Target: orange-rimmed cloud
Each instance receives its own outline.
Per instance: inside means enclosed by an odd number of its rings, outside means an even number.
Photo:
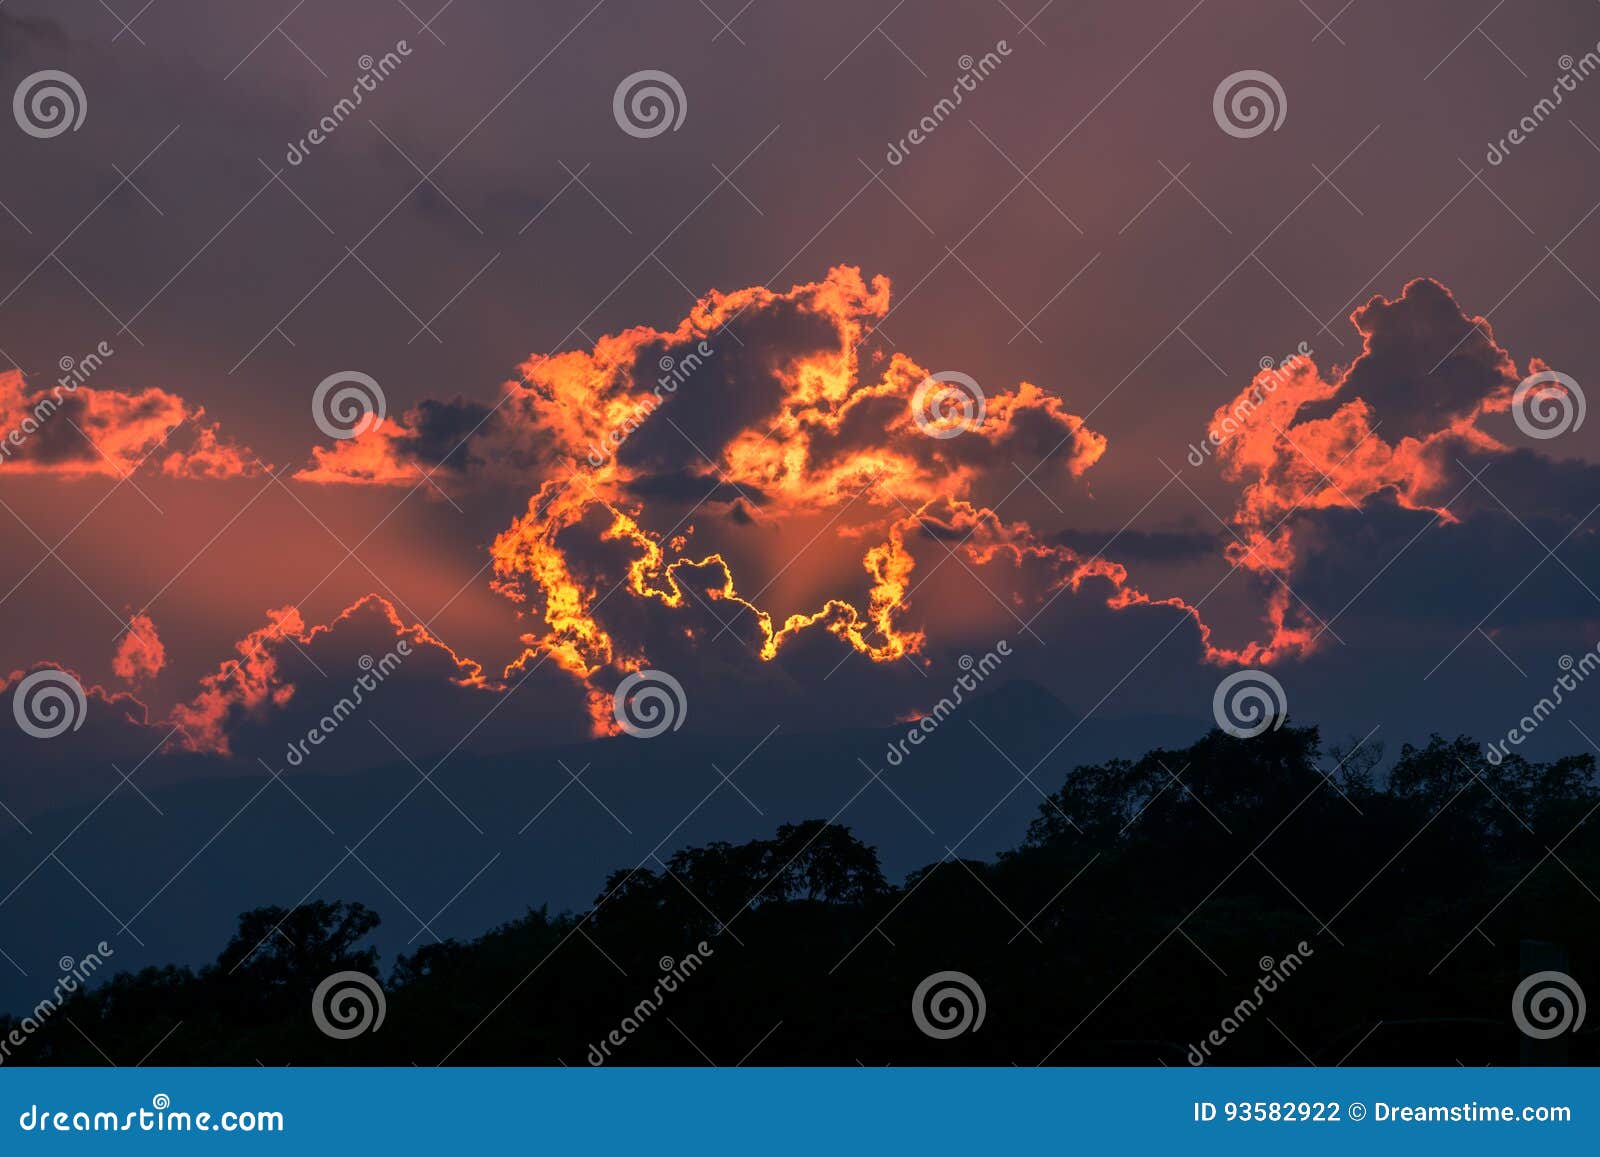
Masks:
[[[623,674],[648,666],[661,629],[694,638],[693,620],[706,610],[748,646],[751,659],[772,662],[801,634],[827,635],[878,664],[922,655],[932,627],[917,605],[921,583],[952,551],[1021,606],[1094,590],[1111,610],[1167,609],[1192,620],[1206,662],[1267,665],[1312,653],[1323,633],[1284,582],[1297,563],[1295,532],[1309,511],[1358,506],[1385,494],[1400,506],[1447,517],[1459,456],[1505,452],[1479,419],[1509,407],[1517,369],[1484,320],[1465,316],[1445,287],[1426,279],[1411,282],[1395,301],[1378,295],[1351,315],[1364,347],[1350,365],[1325,372],[1307,355],[1265,372],[1215,414],[1223,476],[1242,485],[1225,560],[1259,581],[1259,637],[1226,644],[1184,597],[1147,593],[1117,559],[1086,554],[982,505],[985,488],[1014,461],[1042,462],[1061,479],[1080,479],[1107,451],[1106,438],[1085,426],[1059,395],[1030,382],[986,391],[981,417],[969,412],[958,435],[916,411],[931,371],[906,353],[863,352],[890,303],[889,280],[839,266],[824,279],[779,292],[760,287],[706,294],[672,329],[638,327],[602,337],[589,348],[528,359],[494,402],[426,402],[379,429],[316,451],[302,481],[415,486],[423,470],[529,486],[529,506],[492,544],[493,588],[519,604],[527,624],[504,678],[518,679],[546,661],[584,683],[596,732],[615,730],[608,694]],[[819,590],[797,609],[768,593],[793,558],[762,546],[793,534],[802,550],[817,541]],[[837,566],[842,550],[855,550],[851,578]]]
[[[166,663],[166,652],[152,619],[147,613],[140,613],[131,617],[126,631],[120,640],[112,661],[113,672],[118,678],[135,685],[159,673]]]
[[[1296,527],[1308,512],[1337,508],[1356,509],[1385,494],[1401,508],[1431,513],[1449,523],[1459,519],[1448,507],[1465,479],[1459,459],[1506,453],[1510,449],[1478,425],[1483,416],[1508,410],[1519,376],[1510,354],[1498,345],[1487,319],[1465,315],[1447,288],[1430,278],[1411,280],[1395,300],[1378,294],[1350,315],[1363,340],[1362,352],[1348,365],[1325,375],[1311,357],[1297,356],[1258,374],[1247,389],[1214,412],[1212,430],[1224,476],[1245,485],[1232,519],[1242,541],[1228,545],[1227,556],[1236,565],[1280,579],[1296,570]],[[1280,585],[1267,608],[1279,654],[1312,651],[1322,634]],[[1533,358],[1530,371],[1545,367]]]
[[[450,685],[487,690],[495,688],[475,661],[460,657],[422,624],[407,625],[389,599],[372,593],[359,599],[326,624],[307,625],[299,608],[290,605],[267,612],[268,624],[253,631],[235,644],[236,657],[224,660],[215,672],[201,678],[199,691],[190,699],[173,707],[164,724],[179,729],[173,743],[186,751],[220,755],[234,755],[232,736],[242,725],[267,723],[275,712],[286,708],[298,693],[298,679],[286,673],[285,664],[299,654],[309,669],[317,665],[304,654],[321,639],[335,637],[345,625],[365,625],[380,642],[390,645],[404,639],[414,651],[427,654],[433,658],[434,675]],[[349,682],[334,683],[335,699],[343,695]],[[371,670],[373,656],[365,654],[360,671]]]
[[[0,372],[0,472],[76,477],[98,476],[126,477],[142,467],[175,478],[225,478],[256,474],[265,468],[251,452],[223,434],[218,423],[206,420],[205,409],[158,387],[132,393],[82,384],[70,378],[38,389],[31,388],[19,370]]]
[[[1012,390],[990,391],[981,419],[974,414],[958,437],[932,437],[913,407],[931,372],[906,355],[865,355],[862,346],[889,307],[889,282],[841,266],[824,279],[779,293],[759,287],[707,296],[670,332],[642,327],[601,338],[593,348],[527,361],[513,405],[546,434],[547,471],[527,510],[492,546],[496,589],[524,605],[535,624],[507,677],[546,657],[585,681],[604,674],[592,698],[597,731],[614,728],[603,688],[649,660],[642,639],[619,640],[595,609],[614,594],[677,610],[696,602],[750,613],[756,657],[770,661],[800,632],[824,631],[875,662],[893,661],[921,651],[924,632],[903,622],[916,561],[909,540],[928,504],[969,495],[984,477],[1006,461],[1052,456],[1049,469],[1078,478],[1105,452],[1106,442],[1053,395],[1026,381]],[[782,614],[758,603],[760,583],[740,578],[723,550],[689,551],[690,534],[654,516],[708,504],[733,520],[777,525],[836,512],[822,531],[832,540],[867,540],[859,555],[860,596],[822,593],[811,608]],[[615,569],[590,561],[603,554]]]
[[[1126,559],[1086,551],[1083,533],[1043,530],[1005,513],[1014,460],[1055,476],[1057,495],[1087,474],[1109,449],[1058,394],[1027,381],[986,391],[981,417],[958,418],[959,434],[917,412],[930,371],[906,352],[874,353],[873,330],[889,309],[889,281],[839,267],[823,280],[777,292],[758,287],[708,295],[671,329],[639,327],[603,337],[590,348],[528,359],[494,402],[427,401],[371,431],[317,450],[299,480],[324,484],[416,486],[429,469],[532,498],[491,544],[492,588],[517,604],[523,623],[497,678],[374,595],[359,600],[327,624],[310,626],[294,606],[272,611],[161,725],[180,728],[173,747],[204,755],[253,755],[323,711],[323,695],[337,701],[357,636],[381,648],[402,637],[427,654],[414,687],[469,693],[438,714],[470,724],[546,666],[546,679],[528,697],[538,719],[576,717],[598,735],[617,730],[612,696],[625,674],[665,662],[730,687],[760,684],[759,695],[803,693],[808,679],[851,657],[879,683],[899,660],[927,665],[975,617],[938,599],[955,588],[928,582],[938,570],[964,584],[963,568],[1028,624],[1058,598],[1080,595],[1115,612],[1165,617],[1174,629],[1192,623],[1198,658],[1219,665],[1268,665],[1313,654],[1324,631],[1285,583],[1319,546],[1317,515],[1381,502],[1450,520],[1475,516],[1454,498],[1464,479],[1458,460],[1508,452],[1480,423],[1509,407],[1517,368],[1482,318],[1468,318],[1436,281],[1412,281],[1394,301],[1378,295],[1351,315],[1364,346],[1349,366],[1323,368],[1307,355],[1264,373],[1215,413],[1222,473],[1241,487],[1232,525],[1241,538],[1218,559],[1244,572],[1259,600],[1254,638],[1225,639],[1187,598],[1134,583]],[[124,640],[113,669],[132,681],[161,670],[161,655]]]

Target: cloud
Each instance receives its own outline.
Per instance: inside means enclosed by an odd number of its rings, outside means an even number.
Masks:
[[[1069,528],[1054,536],[1054,541],[1083,554],[1098,554],[1109,549],[1118,557],[1131,560],[1179,563],[1215,556],[1223,548],[1224,538],[1217,533],[1196,530],[1144,531],[1127,528],[1118,531]]]
[[[648,496],[668,479],[716,476],[721,469],[749,492],[791,505],[818,507],[849,498],[867,478],[883,476],[906,503],[927,500],[951,484],[962,489],[986,468],[1025,454],[1054,450],[1057,466],[1079,476],[1104,452],[1105,441],[1066,411],[1060,399],[1029,383],[990,395],[982,424],[959,439],[930,439],[916,425],[907,404],[929,372],[905,356],[861,358],[860,347],[889,307],[889,281],[881,276],[867,283],[856,268],[838,267],[826,279],[779,293],[760,287],[706,295],[673,330],[638,327],[600,338],[592,349],[528,358],[491,406],[466,400],[428,401],[360,436],[313,449],[312,462],[295,477],[318,483],[415,485],[421,468],[496,483],[517,479],[534,486],[587,469],[597,484]]]
[[[1531,519],[1563,511],[1565,526],[1546,529],[1559,539],[1591,505],[1584,500],[1600,491],[1600,470],[1577,462],[1560,463],[1507,445],[1485,427],[1485,419],[1509,410],[1521,373],[1484,318],[1466,316],[1446,287],[1428,278],[1409,282],[1396,300],[1377,295],[1350,316],[1365,342],[1352,364],[1325,374],[1310,357],[1300,356],[1258,374],[1249,387],[1213,414],[1212,437],[1224,476],[1244,486],[1232,520],[1241,540],[1228,546],[1229,561],[1279,583],[1269,610],[1279,655],[1307,655],[1324,643],[1322,623],[1289,595],[1288,578],[1353,601],[1371,584],[1373,570],[1432,521],[1453,528],[1467,520],[1517,523],[1519,508]],[[1349,512],[1385,514],[1359,534],[1372,550],[1351,553]],[[1507,527],[1482,528],[1458,541],[1466,550],[1506,538]],[[1351,578],[1348,592],[1326,579],[1337,573]],[[1537,356],[1528,362],[1529,374],[1549,368]],[[1385,527],[1393,542],[1372,541]]]
[[[521,392],[501,411],[524,415],[543,436],[544,469],[528,508],[492,546],[496,589],[523,606],[533,624],[507,677],[546,657],[591,685],[591,711],[598,732],[614,729],[606,688],[649,662],[657,623],[638,630],[626,603],[640,599],[679,617],[697,603],[739,618],[753,658],[769,662],[803,633],[824,633],[879,664],[921,652],[926,632],[905,622],[918,552],[932,544],[929,527],[1006,462],[1050,456],[1043,474],[1079,479],[1107,447],[1057,396],[1027,382],[988,395],[961,418],[926,400],[931,371],[905,355],[862,351],[889,306],[890,282],[839,266],[823,280],[776,292],[759,287],[708,295],[670,332],[641,327],[601,338],[594,347],[524,362]],[[771,580],[743,577],[756,560],[735,561],[742,554],[774,554],[762,538],[802,524],[820,554],[857,553],[836,591],[819,590],[807,606],[782,612],[761,600]],[[693,551],[695,535],[731,541]]]
[[[36,812],[89,798],[99,798],[121,781],[116,769],[132,773],[157,751],[163,733],[150,725],[148,708],[134,693],[93,684],[70,665],[44,661],[0,676],[0,805],[12,814]],[[60,687],[68,693],[56,697],[53,706],[33,691],[19,703],[16,698],[26,677],[37,674],[46,675],[39,687]],[[21,717],[46,726],[46,739],[30,733],[21,726]],[[82,690],[81,708],[67,681]]]
[[[236,738],[241,734],[280,730],[280,718],[303,698],[301,688],[311,683],[321,684],[336,702],[397,644],[404,642],[408,660],[405,681],[424,684],[430,692],[446,688],[467,688],[487,692],[495,689],[476,662],[459,656],[421,624],[405,625],[392,603],[376,594],[361,598],[328,623],[308,626],[298,608],[290,605],[267,612],[267,623],[234,644],[235,657],[223,661],[216,671],[202,678],[196,695],[173,708],[165,722],[179,730],[176,743],[188,751],[226,756],[236,754]],[[347,678],[336,680],[328,673],[327,666],[342,668]]]
[[[141,682],[158,674],[165,665],[166,653],[153,621],[147,613],[139,613],[130,618],[127,630],[122,636],[112,661],[113,672],[119,678],[135,686]]]
[[[1348,367],[1326,379],[1310,357],[1298,356],[1279,368],[1263,370],[1239,396],[1215,412],[1212,429],[1238,428],[1217,450],[1226,477],[1246,484],[1234,520],[1248,542],[1229,551],[1239,564],[1259,569],[1292,568],[1294,559],[1292,515],[1301,510],[1354,507],[1385,491],[1404,507],[1454,517],[1445,510],[1460,472],[1455,460],[1462,456],[1503,453],[1508,448],[1476,425],[1483,415],[1507,409],[1519,377],[1510,356],[1496,344],[1487,320],[1465,317],[1446,288],[1427,278],[1410,282],[1395,302],[1378,295],[1350,316],[1365,340],[1363,351]]]
[[[1241,491],[1231,522],[1241,541],[1194,531],[1092,532],[1077,526],[1088,474],[1111,448],[1059,394],[1029,382],[980,390],[960,374],[934,374],[905,351],[882,352],[872,333],[890,308],[890,283],[844,266],[781,293],[760,287],[706,294],[672,329],[634,327],[577,350],[527,359],[494,401],[427,401],[354,438],[317,448],[298,480],[323,485],[416,486],[425,470],[530,499],[489,546],[493,589],[517,605],[521,625],[508,659],[492,673],[372,594],[315,627],[294,606],[279,608],[157,725],[177,729],[172,747],[213,758],[271,757],[324,725],[369,664],[403,641],[412,652],[381,694],[406,744],[438,744],[440,731],[517,742],[616,733],[613,692],[629,673],[655,667],[693,673],[697,699],[747,719],[803,695],[831,720],[869,722],[917,706],[916,684],[903,677],[1003,633],[1026,633],[1040,616],[1101,641],[1118,615],[1157,646],[1181,627],[1193,658],[1208,665],[1270,665],[1315,654],[1326,634],[1288,579],[1333,602],[1366,588],[1342,543],[1398,537],[1408,520],[1505,520],[1501,491],[1527,507],[1539,531],[1559,525],[1566,507],[1551,491],[1594,492],[1596,470],[1511,449],[1479,424],[1509,408],[1518,370],[1483,319],[1467,317],[1436,281],[1412,281],[1395,301],[1378,295],[1351,316],[1365,343],[1351,365],[1324,370],[1308,355],[1265,371],[1215,413],[1215,458]],[[1182,594],[1153,592],[1131,579],[1128,564],[1190,571],[1209,555],[1246,577],[1257,629],[1232,641]],[[1016,460],[1033,463],[1068,502],[1067,527],[1039,528],[1003,510]],[[114,669],[132,682],[161,670],[161,652],[127,638]],[[1470,481],[1488,463],[1501,489]],[[1077,599],[1100,616],[1052,609]]]
[[[1250,575],[1262,631],[1230,646],[1183,596],[1152,594],[1130,580],[1127,561],[1191,564],[1217,541],[1207,534],[1131,531],[1121,543],[1076,529],[1036,532],[1027,522],[997,514],[980,497],[1015,461],[1043,462],[1041,471],[1070,486],[1108,453],[1107,439],[1084,424],[1060,395],[1025,380],[1010,389],[976,387],[960,373],[934,373],[905,351],[882,353],[871,337],[890,307],[890,282],[846,266],[782,293],[760,287],[706,294],[673,329],[638,327],[602,337],[589,348],[529,358],[493,404],[427,402],[408,411],[400,421],[316,452],[300,479],[330,484],[415,485],[423,469],[501,485],[523,481],[532,492],[528,507],[493,543],[494,588],[523,608],[522,652],[503,671],[509,681],[548,661],[585,684],[594,730],[614,729],[608,691],[685,640],[737,640],[759,664],[773,662],[804,635],[829,637],[877,665],[924,656],[932,634],[957,634],[947,607],[918,591],[951,558],[1006,606],[1043,608],[1064,594],[1094,593],[1111,610],[1179,615],[1192,622],[1201,655],[1209,664],[1271,664],[1315,652],[1322,624],[1298,603],[1285,578],[1296,569],[1296,534],[1309,534],[1308,512],[1359,507],[1376,496],[1448,520],[1462,460],[1508,448],[1477,426],[1484,415],[1506,410],[1518,376],[1486,321],[1465,316],[1439,283],[1418,279],[1395,300],[1376,296],[1351,316],[1364,341],[1362,354],[1327,377],[1310,356],[1298,356],[1257,378],[1215,414],[1223,476],[1242,485],[1233,521],[1241,541],[1227,545],[1222,561]],[[769,594],[802,553],[808,575],[826,576],[808,584],[791,578],[782,601]]]
[[[0,472],[76,478],[96,475],[122,478],[144,467],[172,478],[213,479],[258,474],[266,468],[252,452],[222,434],[218,423],[206,421],[204,407],[191,405],[177,395],[153,387],[134,393],[83,385],[70,374],[52,386],[31,390],[21,371],[0,372]]]

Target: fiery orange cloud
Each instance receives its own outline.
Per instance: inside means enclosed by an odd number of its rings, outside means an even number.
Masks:
[[[274,610],[165,722],[186,751],[230,756],[237,728],[288,706],[298,689],[284,669],[292,654],[360,614],[380,624],[379,634],[435,649],[444,679],[457,687],[504,693],[546,661],[581,686],[594,734],[617,730],[611,697],[622,676],[649,666],[665,639],[698,647],[707,610],[755,665],[774,661],[800,636],[830,637],[875,664],[921,658],[936,624],[920,585],[952,555],[1020,608],[1089,593],[1113,611],[1162,608],[1191,621],[1207,663],[1267,665],[1312,654],[1322,634],[1282,581],[1300,561],[1294,534],[1309,513],[1384,499],[1449,520],[1461,456],[1507,452],[1478,422],[1509,407],[1519,374],[1483,318],[1467,317],[1437,281],[1413,280],[1395,300],[1377,295],[1350,316],[1364,345],[1350,365],[1324,370],[1308,355],[1263,372],[1214,414],[1212,446],[1224,477],[1242,485],[1225,560],[1260,585],[1262,637],[1229,647],[1184,597],[1148,594],[1117,559],[1082,552],[982,503],[993,479],[1021,460],[1066,480],[1082,478],[1109,449],[1060,396],[1028,381],[985,392],[982,406],[951,414],[919,412],[934,375],[905,352],[866,352],[876,324],[889,312],[890,281],[838,266],[823,279],[779,292],[760,287],[706,294],[672,329],[638,327],[602,337],[590,348],[528,358],[492,403],[430,400],[349,439],[316,449],[296,479],[313,484],[417,486],[426,470],[530,493],[527,507],[491,544],[492,588],[518,605],[523,624],[516,653],[496,680],[375,594],[359,599],[328,624],[309,626],[293,605]],[[35,424],[33,449],[11,456],[20,469],[109,474],[151,457],[170,475],[223,477],[243,470],[244,454],[177,397],[154,389],[132,396],[80,387],[70,393],[74,445],[61,446],[65,402]],[[164,651],[147,616],[136,616],[112,663],[117,676],[134,683],[163,669]],[[45,397],[0,374],[0,407],[14,419],[37,410]],[[820,539],[803,583],[772,591],[788,566]],[[157,451],[172,428],[186,422],[195,429],[185,448]]]
[[[916,412],[931,372],[905,353],[862,352],[890,305],[889,279],[838,266],[823,279],[779,292],[760,287],[706,294],[672,329],[638,327],[602,337],[591,348],[528,358],[492,403],[430,400],[359,436],[317,449],[297,479],[320,484],[417,485],[424,470],[531,487],[529,506],[492,544],[493,589],[520,605],[527,627],[503,677],[511,681],[547,661],[584,684],[595,733],[615,730],[609,695],[620,676],[650,664],[650,642],[629,605],[686,613],[721,604],[743,619],[754,659],[770,661],[803,632],[823,632],[876,663],[920,655],[927,624],[912,617],[922,558],[955,552],[973,568],[1006,566],[1033,574],[1038,599],[1097,586],[1111,610],[1166,607],[1192,620],[1207,662],[1263,665],[1311,653],[1320,638],[1280,581],[1262,594],[1263,638],[1222,646],[1196,608],[1180,597],[1150,595],[1114,559],[1084,555],[976,502],[977,487],[1011,460],[1043,461],[1069,479],[1082,477],[1107,452],[1107,440],[1070,411],[1061,397],[1029,382],[987,392],[982,409],[959,418],[960,435]],[[1242,540],[1225,552],[1229,564],[1275,581],[1295,569],[1294,514],[1363,503],[1378,495],[1443,516],[1454,456],[1506,449],[1476,426],[1483,415],[1508,408],[1517,371],[1483,319],[1465,317],[1442,285],[1418,279],[1393,301],[1377,295],[1350,318],[1364,339],[1360,356],[1327,375],[1306,355],[1264,373],[1214,414],[1222,473],[1243,487],[1233,520]],[[836,544],[862,542],[852,591],[824,590],[807,606],[782,613],[727,549],[696,549],[691,514],[709,503],[704,522],[713,527],[806,525]],[[220,718],[293,691],[274,680],[271,659],[250,639],[182,714],[196,744],[225,749]],[[304,625],[287,609],[268,631],[304,634]]]
[[[1508,448],[1477,425],[1484,415],[1508,410],[1519,376],[1511,356],[1497,344],[1487,319],[1465,316],[1448,289],[1430,278],[1410,281],[1396,300],[1378,294],[1349,316],[1364,340],[1361,354],[1327,378],[1309,356],[1296,356],[1257,375],[1246,389],[1214,413],[1212,431],[1225,478],[1245,484],[1233,518],[1242,540],[1227,547],[1227,557],[1236,566],[1279,577],[1292,573],[1297,561],[1294,520],[1299,512],[1341,507],[1356,509],[1383,493],[1403,508],[1429,512],[1450,523],[1458,519],[1446,506],[1459,485],[1458,456],[1506,453]],[[1274,589],[1265,612],[1273,637],[1261,650],[1243,649],[1241,661],[1254,662],[1311,651],[1322,633],[1291,604],[1287,588]],[[1545,368],[1535,358],[1529,369]]]
[[[153,621],[148,614],[140,613],[130,617],[127,631],[123,634],[113,658],[112,669],[118,678],[134,685],[159,673],[166,663],[166,653]]]
[[[0,372],[0,470],[74,478],[98,475],[121,478],[150,463],[163,474],[175,478],[222,478],[256,474],[265,468],[252,453],[222,434],[218,423],[206,421],[204,408],[192,405],[179,396],[155,387],[132,393],[83,385],[70,376],[42,389],[30,389],[20,370]]]
[[[495,687],[483,675],[480,664],[457,655],[422,624],[406,625],[389,599],[371,593],[353,603],[328,623],[307,627],[299,608],[287,606],[268,612],[268,624],[248,634],[234,645],[238,657],[225,660],[215,672],[202,678],[198,694],[173,708],[165,722],[167,727],[179,727],[181,735],[173,742],[184,750],[231,756],[230,733],[241,719],[287,705],[296,693],[296,685],[282,674],[279,652],[286,646],[304,648],[359,615],[376,613],[393,632],[393,638],[407,640],[413,648],[431,648],[443,653],[454,667],[450,681],[458,686]]]
[[[921,651],[923,633],[902,624],[915,560],[909,541],[927,504],[967,494],[998,462],[1055,450],[1054,468],[1079,477],[1105,452],[1106,442],[1052,395],[1030,383],[993,393],[958,438],[932,438],[919,424],[911,403],[930,372],[902,353],[864,359],[860,347],[889,307],[889,281],[840,266],[822,280],[778,293],[761,287],[708,295],[670,332],[641,327],[601,338],[593,349],[528,360],[508,404],[546,435],[547,474],[527,510],[492,546],[496,589],[525,606],[542,627],[523,636],[525,652],[508,667],[507,678],[545,656],[581,679],[637,669],[648,660],[638,644],[620,645],[594,612],[609,595],[599,574],[579,574],[568,544],[587,530],[590,543],[625,547],[625,565],[613,584],[623,595],[681,609],[691,598],[747,609],[756,625],[758,658],[770,660],[798,633],[823,629],[876,662],[895,660]],[[645,521],[655,493],[688,477],[705,496],[718,487],[741,515],[779,521],[851,507],[860,514],[835,529],[837,537],[880,537],[861,557],[866,605],[841,596],[825,596],[814,609],[779,616],[747,595],[723,553],[686,554],[688,535],[665,535]],[[602,687],[590,697],[597,731],[615,727]],[[352,468],[371,451],[351,451]],[[367,476],[399,473],[368,466]]]
[[[1233,545],[1228,554],[1237,564],[1260,570],[1292,568],[1296,559],[1290,518],[1296,511],[1358,506],[1386,491],[1403,507],[1455,518],[1443,505],[1450,496],[1456,454],[1505,452],[1507,447],[1477,427],[1482,415],[1507,409],[1519,378],[1509,354],[1498,346],[1486,319],[1465,317],[1445,287],[1427,278],[1409,282],[1393,302],[1379,294],[1350,316],[1363,338],[1362,354],[1327,381],[1310,357],[1295,357],[1276,370],[1264,370],[1241,395],[1215,411],[1213,429],[1231,421],[1239,428],[1217,448],[1226,478],[1246,483],[1234,519],[1249,546]],[[1403,389],[1407,393],[1404,406],[1385,405]]]
[[[507,667],[508,679],[545,658],[582,680],[637,669],[648,660],[639,642],[620,643],[594,611],[614,587],[619,595],[681,609],[691,600],[725,602],[754,616],[759,658],[770,659],[796,634],[817,627],[878,662],[919,652],[923,633],[901,623],[915,561],[907,539],[927,503],[969,494],[981,478],[1006,461],[1051,455],[1051,469],[1079,478],[1105,453],[1106,443],[1054,395],[1029,382],[987,395],[985,410],[956,438],[929,437],[911,404],[931,372],[904,354],[864,356],[862,346],[891,305],[889,279],[838,266],[824,279],[779,292],[760,287],[706,294],[671,330],[640,327],[601,337],[592,348],[529,358],[491,406],[461,400],[423,403],[379,428],[315,450],[297,480],[327,484],[416,485],[424,469],[503,482],[519,478],[536,489],[526,511],[492,546],[495,590],[520,603],[537,628],[523,634],[524,652]],[[861,555],[865,603],[834,595],[785,616],[755,603],[722,552],[688,553],[689,532],[666,534],[649,519],[662,493],[687,490],[697,499],[720,487],[734,517],[779,521],[853,507],[836,536],[879,539]],[[620,569],[611,577],[573,559],[574,543],[581,551],[621,549]],[[602,686],[590,694],[598,730],[614,726]]]

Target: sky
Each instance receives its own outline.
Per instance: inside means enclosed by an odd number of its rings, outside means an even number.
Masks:
[[[1600,55],[1595,5],[1150,3],[680,3],[361,0],[336,6],[11,1],[0,10],[0,66],[17,122],[0,130],[0,417],[0,678],[14,702],[5,804],[19,815],[90,799],[137,771],[141,782],[433,761],[668,729],[728,734],[840,730],[922,718],[977,661],[996,653],[1001,678],[1042,684],[1079,719],[1220,718],[1219,687],[1240,672],[1277,710],[1336,735],[1405,742],[1435,731],[1501,740],[1600,639],[1600,420],[1580,421],[1600,300]],[[1587,752],[1600,736],[1599,684],[1525,739],[1528,754]],[[359,688],[363,719],[328,715]]]

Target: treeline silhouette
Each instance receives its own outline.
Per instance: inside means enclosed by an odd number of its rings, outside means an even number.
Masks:
[[[1079,768],[1050,796],[1019,776],[1015,790],[1042,795],[1026,841],[992,861],[948,858],[889,883],[874,851],[840,825],[817,820],[779,826],[771,839],[693,847],[611,876],[589,911],[552,915],[541,907],[467,942],[443,941],[399,957],[385,977],[366,939],[379,917],[357,902],[250,910],[213,965],[123,972],[46,1014],[6,1063],[91,1065],[136,1062],[160,1042],[153,1064],[593,1064],[602,1040],[606,1064],[1184,1064],[1215,1029],[1225,1040],[1209,1049],[1209,1064],[1516,1064],[1523,1039],[1511,1015],[1525,941],[1544,941],[1586,990],[1600,996],[1600,836],[1590,819],[1600,802],[1593,756],[1493,764],[1466,738],[1405,747],[1386,770],[1379,748],[1324,749],[1316,729],[1286,726],[1245,741],[1214,731],[1190,747]],[[313,1023],[311,994],[328,975],[350,969],[382,979],[387,1012],[379,1030],[333,1040]],[[924,1033],[913,1016],[912,995],[925,977],[948,969],[968,974],[984,993],[982,1025],[945,1040]],[[1295,972],[1263,996],[1257,981],[1305,942]],[[1588,1027],[1568,1039],[1572,1062],[1594,1063],[1596,1034]],[[663,991],[662,980],[692,956],[699,964]],[[0,1037],[24,1024],[0,1017]]]

